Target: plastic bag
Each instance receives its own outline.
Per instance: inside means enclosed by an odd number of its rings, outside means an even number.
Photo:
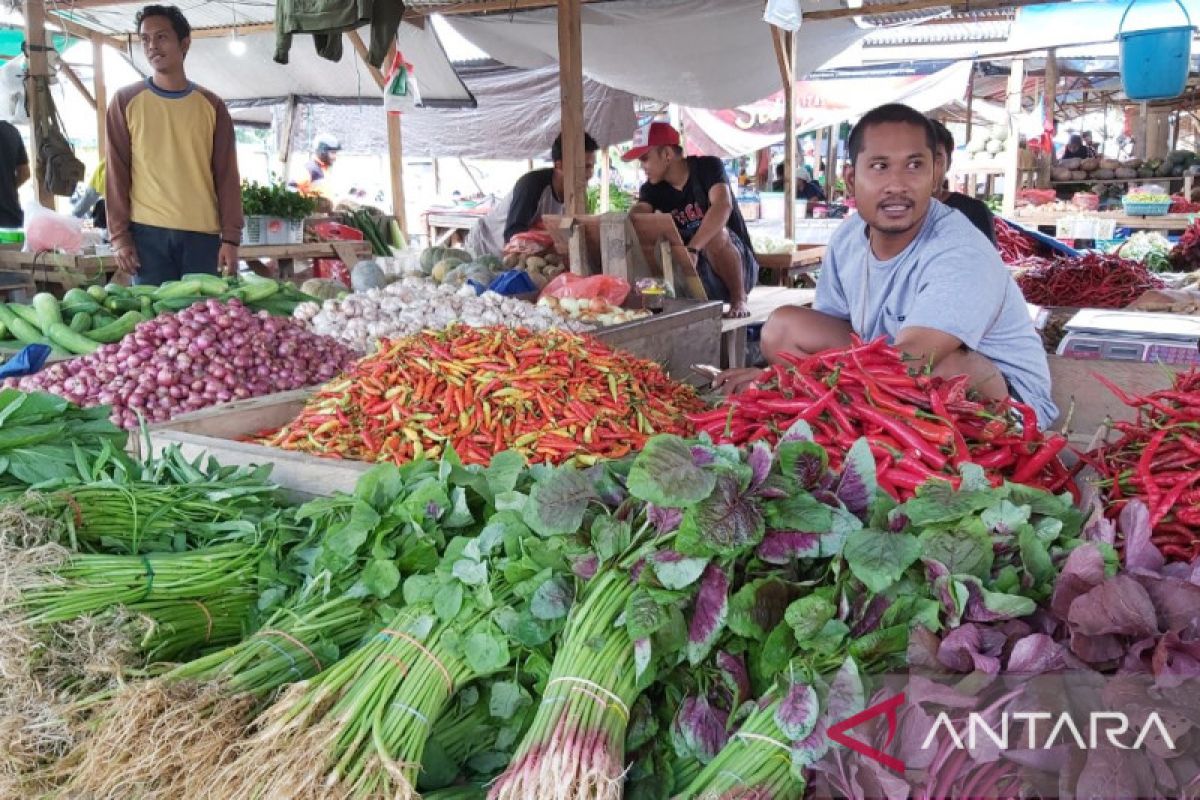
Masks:
[[[553,237],[547,232],[543,230],[530,230],[514,235],[505,245],[503,251],[504,255],[516,254],[538,256],[555,251],[555,243]]]
[[[505,296],[517,296],[537,292],[537,288],[529,274],[521,270],[510,270],[496,276],[486,289]]]
[[[629,283],[623,279],[606,275],[583,277],[568,272],[555,277],[541,292],[540,297],[547,297],[585,299],[602,298],[612,305],[620,306],[629,294],[631,287]]]
[[[82,246],[81,220],[71,215],[57,213],[35,203],[25,209],[25,250],[29,252],[56,251],[73,254],[81,253]]]
[[[413,65],[405,60],[401,53],[397,52],[394,57],[387,77],[384,95],[384,106],[386,111],[396,113],[407,111],[420,107],[421,103],[419,88],[414,74]]]
[[[802,17],[800,0],[767,0],[763,20],[767,23],[788,31],[795,32],[801,27]]]

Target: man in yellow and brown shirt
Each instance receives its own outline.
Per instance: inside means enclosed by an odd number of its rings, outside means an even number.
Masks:
[[[113,99],[107,113],[107,170],[105,193],[109,231],[120,271],[133,276],[136,283],[157,284],[195,272],[232,274],[236,271],[243,218],[233,122],[224,103],[213,93],[188,81],[182,65],[190,44],[190,24],[176,6],[149,5],[137,13],[136,20],[143,51],[155,74],[143,82],[122,88]]]

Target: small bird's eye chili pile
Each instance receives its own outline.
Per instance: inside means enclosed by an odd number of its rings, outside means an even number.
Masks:
[[[1028,258],[1016,265],[1026,270],[1016,280],[1026,300],[1035,305],[1087,308],[1125,308],[1147,291],[1164,287],[1163,281],[1149,271],[1143,263],[1113,255],[1089,253],[1077,257],[1052,259]]]
[[[690,416],[699,432],[706,432],[717,442],[744,445],[761,440],[774,444],[800,422],[808,423],[815,441],[828,451],[832,469],[839,470],[843,456],[859,437],[866,437],[877,463],[878,482],[885,491],[902,500],[913,496],[915,489],[931,477],[943,477],[958,487],[958,465],[968,461],[983,467],[994,486],[1005,480],[1057,491],[1076,488],[1059,457],[1067,442],[1064,436],[1040,432],[1033,409],[1013,401],[984,404],[968,398],[966,376],[945,380],[911,373],[901,353],[881,338],[865,344],[857,340],[850,349],[825,351],[806,359],[787,358],[787,363],[771,367],[755,386],[733,397],[717,410]]]
[[[1125,404],[1137,410],[1137,419],[1132,422],[1116,421],[1111,427],[1120,437],[1082,456],[1083,462],[1094,468],[1100,477],[1096,485],[1107,494],[1106,516],[1115,521],[1129,500],[1136,498],[1143,500],[1150,512],[1153,542],[1168,559],[1190,561],[1200,553],[1200,370],[1177,374],[1172,388],[1141,396],[1131,396],[1101,376],[1095,376]]]
[[[610,348],[598,341],[559,331],[533,332],[523,328],[453,326],[441,331],[381,342],[378,352],[357,362],[349,372],[318,390],[295,421],[259,440],[262,444],[334,458],[403,463],[423,455],[437,459],[450,444],[465,463],[487,464],[495,453],[514,448],[535,463],[560,463],[570,460],[586,465],[603,458],[619,458],[639,450],[651,435],[665,433],[688,435],[692,429],[684,414],[704,408],[692,388],[672,381],[659,365]]]

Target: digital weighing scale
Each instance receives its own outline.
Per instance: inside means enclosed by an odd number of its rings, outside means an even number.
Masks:
[[[1096,309],[1082,309],[1065,326],[1066,333],[1057,350],[1059,356],[1078,359],[1099,359],[1159,363],[1178,366],[1200,365],[1200,317],[1154,313]]]

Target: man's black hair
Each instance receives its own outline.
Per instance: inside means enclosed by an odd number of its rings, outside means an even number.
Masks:
[[[955,148],[955,143],[953,135],[947,127],[939,121],[934,119],[929,120],[934,129],[937,138],[938,148],[944,150],[947,155],[946,166],[949,167]]]
[[[191,29],[190,24],[180,9],[173,5],[161,5],[155,4],[143,7],[135,16],[135,28],[139,31],[144,20],[149,17],[164,17],[169,20],[180,41],[190,37]]]
[[[898,103],[892,103],[876,107],[863,116],[851,131],[848,142],[849,163],[854,164],[862,150],[866,131],[871,127],[891,123],[904,123],[923,129],[925,133],[926,143],[931,153],[936,153],[938,141],[934,127],[926,116],[907,105]]]
[[[552,143],[551,160],[556,162],[563,160],[563,151],[562,136],[561,132]],[[589,134],[584,132],[584,146],[585,152],[594,152],[598,150],[598,144],[594,138]]]

